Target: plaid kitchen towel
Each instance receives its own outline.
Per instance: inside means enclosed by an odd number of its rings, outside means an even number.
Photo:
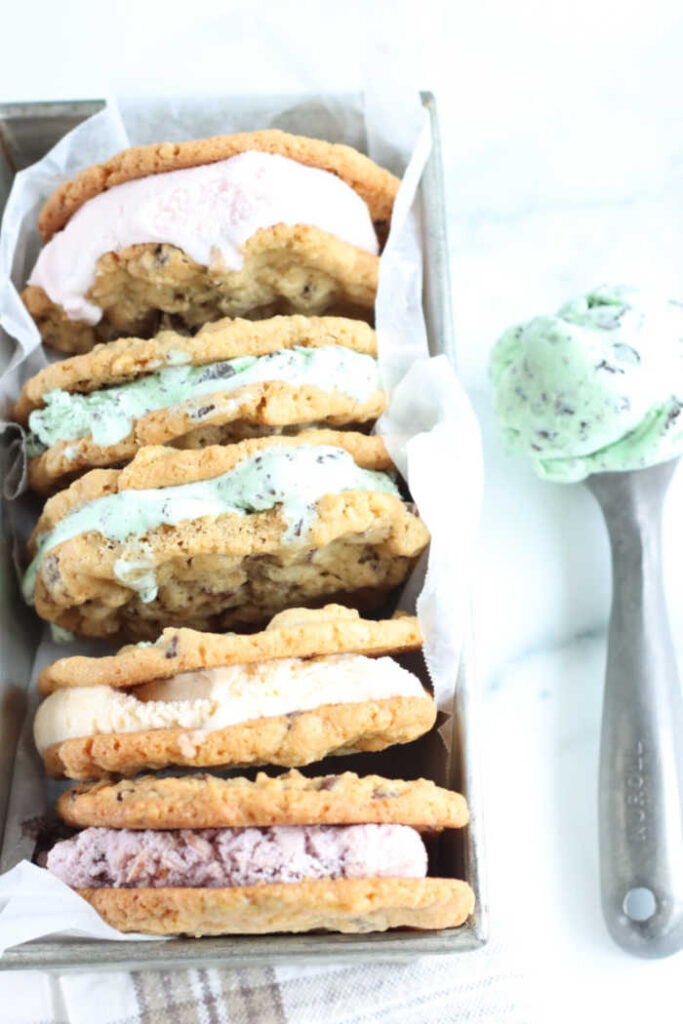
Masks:
[[[0,1021],[4,1024],[132,1024],[376,1024],[473,1024],[485,1021],[494,1024],[529,1024],[530,1017],[521,1010],[521,974],[511,970],[509,954],[502,958],[494,946],[480,951],[444,957],[427,957],[400,963],[314,967],[269,967],[127,973],[99,973],[52,976],[35,972],[18,972],[5,975],[0,982],[5,1010],[0,1007]]]

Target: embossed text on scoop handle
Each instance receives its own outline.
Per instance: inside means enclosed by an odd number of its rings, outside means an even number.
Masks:
[[[661,559],[661,515],[663,499],[676,463],[669,463],[644,470],[595,475],[587,483],[600,503],[607,523],[612,552],[613,588],[602,725],[599,794],[601,884],[604,918],[615,941],[630,952],[647,957],[666,956],[683,948],[683,699],[664,596]],[[633,890],[647,890],[653,898],[653,911],[641,921],[626,913],[626,897]]]

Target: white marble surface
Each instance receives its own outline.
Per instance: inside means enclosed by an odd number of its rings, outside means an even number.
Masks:
[[[604,280],[656,281],[681,294],[683,258],[683,120],[680,114],[683,7],[673,2],[527,0],[526,4],[424,0],[413,2],[277,3],[192,3],[192,12],[175,2],[135,4],[41,3],[13,5],[2,60],[2,99],[87,97],[112,91],[134,93],[276,90],[284,88],[355,85],[363,65],[377,73],[383,61],[399,61],[407,78],[438,93],[443,127],[460,370],[483,426],[487,475],[477,592],[479,665],[486,690],[484,768],[486,777],[494,932],[528,983],[525,992],[540,1004],[519,1017],[525,1021],[640,1020],[656,1006],[661,1024],[679,1020],[681,959],[652,963],[633,960],[612,946],[601,922],[598,899],[595,795],[600,700],[609,581],[606,539],[594,502],[581,486],[562,487],[536,481],[528,466],[503,454],[492,420],[486,366],[489,349],[501,330],[516,319],[554,309],[563,299]],[[682,545],[677,527],[683,507],[683,475],[679,475],[669,500],[666,522],[667,581],[674,627],[683,627]],[[282,62],[264,66],[259,56],[262,41],[279,35],[288,41]]]

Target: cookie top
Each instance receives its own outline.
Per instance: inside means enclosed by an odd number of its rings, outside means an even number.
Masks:
[[[375,331],[364,322],[340,317],[311,317],[292,315],[257,321],[225,318],[206,325],[192,338],[166,329],[150,339],[125,338],[110,343],[97,345],[92,351],[50,364],[25,383],[13,411],[14,418],[25,425],[31,412],[42,406],[45,394],[58,389],[70,392],[88,393],[104,387],[124,383],[163,367],[183,363],[202,365],[247,355],[260,356],[297,346],[316,348],[324,346],[340,346],[373,356],[378,353]]]
[[[337,605],[328,605],[320,609],[295,608],[276,614],[264,631],[246,635],[230,633],[222,635],[186,629],[166,628],[154,645],[126,646],[112,656],[63,658],[45,667],[39,675],[38,686],[41,694],[47,695],[60,688],[83,687],[105,685],[117,688],[130,687],[190,671],[287,658],[304,658],[350,653],[377,656],[400,653],[419,649],[423,641],[417,617],[397,613],[392,619],[376,621],[363,619],[356,610]]]
[[[348,431],[310,430],[294,436],[271,436],[247,440],[226,446],[216,445],[197,450],[178,450],[164,446],[149,446],[141,449],[123,470],[92,470],[47,501],[27,547],[32,558],[35,553],[38,536],[51,530],[65,516],[91,501],[129,489],[138,490],[172,487],[212,478],[228,472],[244,459],[272,447],[292,448],[300,445],[337,447],[347,451],[360,468],[387,471],[394,467],[382,438]]]
[[[378,776],[359,776],[352,772],[309,779],[297,771],[293,770],[274,778],[259,772],[254,782],[242,777],[225,779],[203,774],[172,778],[145,776],[132,780],[77,785],[62,794],[57,803],[57,812],[67,824],[82,827],[92,826],[137,829],[211,828],[278,825],[394,823],[432,829],[464,826],[470,820],[466,800],[461,794],[436,786],[431,780],[421,779],[410,781],[388,779]]]
[[[389,222],[395,197],[400,183],[396,177],[351,147],[269,129],[177,143],[163,143],[134,147],[123,151],[103,162],[84,169],[72,179],[60,185],[46,202],[38,218],[38,227],[45,243],[64,226],[70,218],[86,201],[116,185],[150,175],[213,163],[252,150],[284,156],[305,165],[322,169],[334,174],[355,190],[367,204],[373,221],[379,230]]]

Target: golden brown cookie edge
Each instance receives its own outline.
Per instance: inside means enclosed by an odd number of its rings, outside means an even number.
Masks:
[[[62,687],[103,685],[127,687],[203,668],[212,668],[284,658],[311,657],[351,653],[379,656],[417,650],[423,641],[417,617],[399,614],[388,620],[369,620],[361,618],[354,610],[328,605],[318,611],[329,613],[329,619],[295,626],[266,629],[254,634],[211,634],[184,628],[165,628],[154,647],[124,647],[114,655],[99,657],[78,656],[60,659],[42,670],[38,679],[38,687],[43,697]]]
[[[419,929],[442,929],[462,926],[474,909],[474,894],[469,885],[462,880],[434,878],[412,879],[371,878],[367,879],[325,879],[234,888],[186,889],[157,888],[135,889],[110,888],[77,890],[108,923],[119,930],[160,934],[188,934],[193,936],[227,934],[262,934],[276,932],[298,932],[322,929],[350,933],[362,933],[400,927]]]
[[[308,777],[293,769],[274,778],[260,771],[253,782],[241,776],[226,779],[205,773],[169,778],[146,775],[133,780],[79,784],[64,792],[57,801],[57,812],[66,823],[78,827],[105,827],[139,829],[159,829],[317,824],[344,824],[391,823],[431,829],[464,827],[469,819],[467,801],[462,794],[439,787],[430,780],[422,778],[415,780],[388,779],[377,775],[359,776],[351,771],[333,775]]]
[[[335,174],[354,189],[368,205],[373,222],[389,222],[400,180],[356,149],[347,145],[287,133],[277,129],[266,129],[260,131],[237,133],[177,143],[159,143],[128,148],[101,162],[84,169],[73,178],[59,185],[45,203],[38,218],[38,227],[44,242],[48,241],[88,199],[119,184],[155,174],[212,163],[251,150],[282,155],[308,166],[317,167]]]

